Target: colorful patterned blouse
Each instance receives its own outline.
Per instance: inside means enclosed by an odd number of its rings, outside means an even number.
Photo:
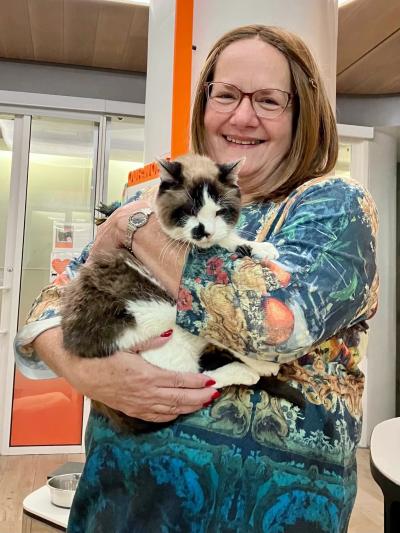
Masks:
[[[299,390],[305,399],[305,407],[301,408],[260,390],[237,386],[225,388],[222,396],[209,407],[180,418],[170,426],[153,433],[139,436],[118,433],[107,420],[92,412],[86,434],[87,462],[72,509],[68,531],[72,533],[193,532],[337,533],[346,531],[356,492],[356,471],[355,452],[361,433],[363,376],[357,365],[360,359],[360,323],[372,316],[376,309],[378,282],[375,261],[377,218],[374,202],[367,191],[356,181],[332,177],[312,180],[298,188],[284,201],[252,204],[243,208],[238,228],[246,238],[272,242],[279,251],[279,260],[260,262],[247,257],[239,259],[217,246],[204,251],[192,251],[186,263],[179,293],[177,323],[192,333],[209,338],[255,358],[282,363],[279,378]],[[87,258],[88,249],[49,287],[45,288],[35,302],[27,323],[15,339],[18,368],[27,376],[50,376],[51,372],[36,357],[29,344],[41,331],[59,324],[58,308],[60,291]]]

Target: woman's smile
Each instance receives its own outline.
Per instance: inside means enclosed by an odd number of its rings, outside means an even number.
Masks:
[[[234,135],[226,135],[222,134],[222,136],[227,142],[231,144],[232,143],[240,146],[247,147],[253,147],[265,142],[265,140],[254,138],[243,137]]]

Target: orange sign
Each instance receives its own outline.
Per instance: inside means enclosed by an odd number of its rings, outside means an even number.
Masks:
[[[154,162],[153,162],[146,165],[142,168],[137,169],[129,172],[128,179],[128,187],[135,186],[154,179],[158,178],[160,173],[158,165]]]

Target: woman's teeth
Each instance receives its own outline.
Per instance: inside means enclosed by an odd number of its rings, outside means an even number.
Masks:
[[[224,136],[227,141],[230,142],[241,145],[255,145],[259,144],[263,142],[262,140],[242,140],[236,139],[232,137],[228,136]]]

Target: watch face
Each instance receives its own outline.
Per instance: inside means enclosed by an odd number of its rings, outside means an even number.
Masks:
[[[144,213],[142,212],[138,212],[131,215],[130,219],[134,226],[139,227],[145,224],[147,220],[148,216]]]

